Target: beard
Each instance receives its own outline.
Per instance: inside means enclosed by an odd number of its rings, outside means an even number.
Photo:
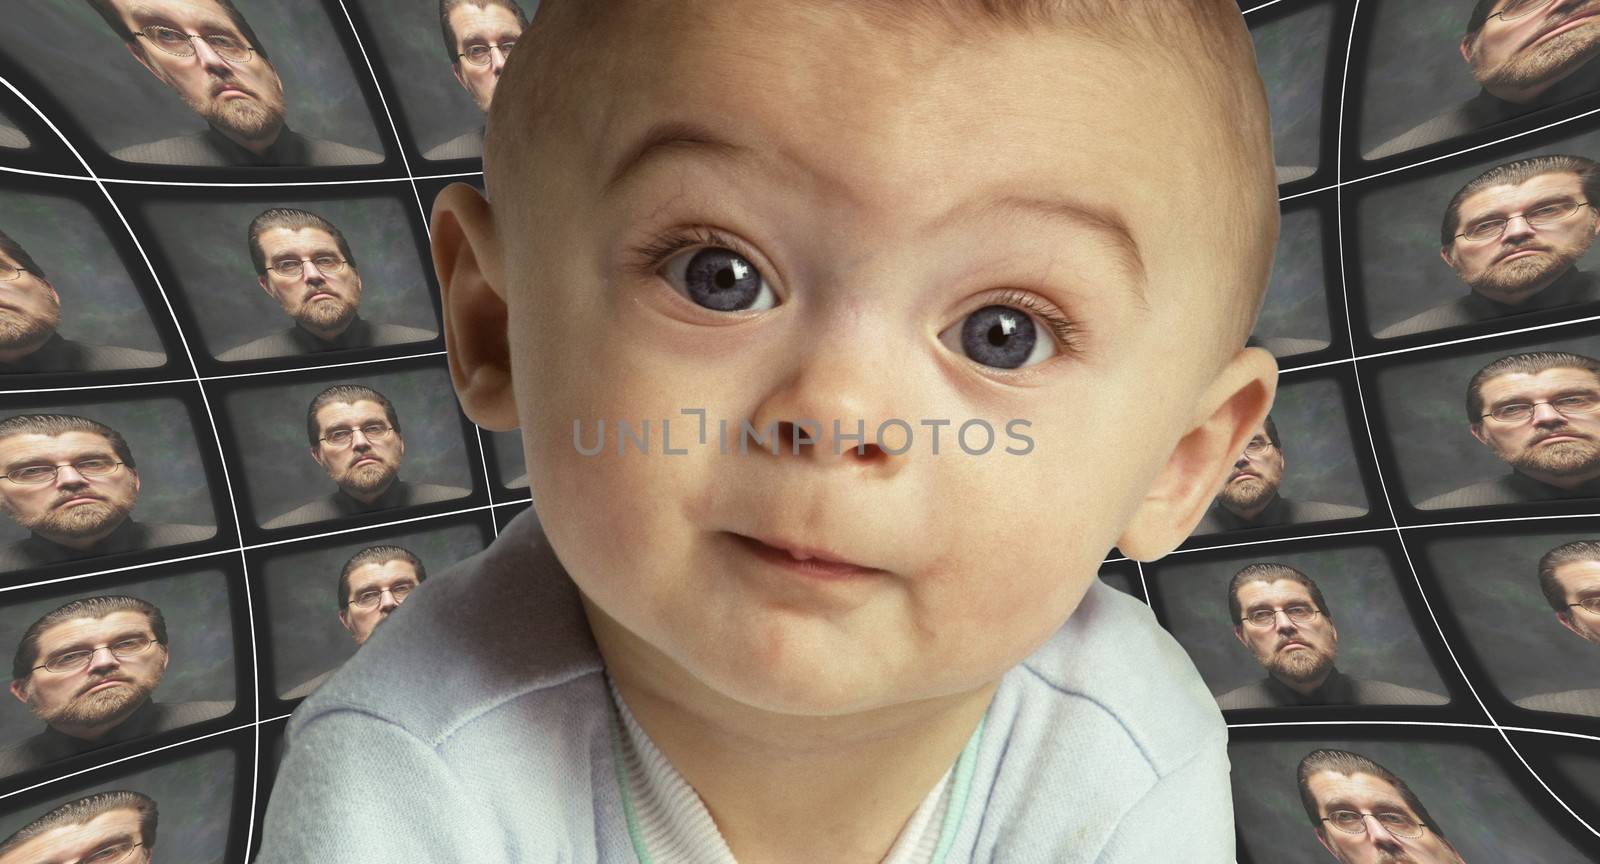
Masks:
[[[1334,658],[1331,654],[1309,647],[1305,650],[1298,650],[1275,654],[1268,666],[1268,670],[1276,678],[1297,683],[1311,682],[1330,670],[1334,663]]]
[[[1557,35],[1540,45],[1532,46],[1478,76],[1478,82],[1488,90],[1519,90],[1537,86],[1570,73],[1590,60],[1600,48],[1600,22],[1589,22]],[[1576,10],[1574,14],[1582,14],[1593,10],[1587,7]]]
[[[352,468],[338,481],[340,486],[353,492],[369,493],[386,487],[397,474],[398,467],[379,461]]]
[[[1271,496],[1277,492],[1277,485],[1258,477],[1253,477],[1226,484],[1218,496],[1224,506],[1231,510],[1239,511],[1251,509],[1269,500]]]
[[[123,686],[77,695],[54,709],[40,709],[36,696],[30,696],[29,705],[43,722],[54,726],[67,725],[85,726],[101,724],[130,714],[147,700],[161,679],[161,674],[156,674],[153,681],[130,680]],[[93,686],[102,679],[97,679],[86,686]]]
[[[133,501],[102,500],[77,505],[67,508],[52,507],[37,516],[25,516],[9,508],[8,512],[18,524],[47,538],[86,538],[103,531],[106,527],[120,524],[131,512]]]
[[[295,318],[297,322],[308,327],[320,330],[341,329],[352,321],[358,311],[356,305],[340,299],[332,299],[303,304]]]
[[[1537,471],[1558,476],[1581,474],[1600,465],[1600,446],[1591,440],[1570,440],[1542,446],[1535,445],[1509,461],[1514,468]]]
[[[1553,249],[1547,253],[1527,256],[1488,268],[1476,278],[1467,283],[1472,290],[1493,300],[1499,300],[1524,293],[1530,286],[1552,282],[1573,265],[1588,249],[1588,243],[1580,242],[1569,247]]]
[[[26,347],[47,338],[57,327],[60,319],[59,308],[55,308],[51,312],[39,317],[32,317],[7,309],[0,309],[0,349],[9,350]]]
[[[281,102],[269,102],[259,97],[231,98],[224,99],[208,95],[204,101],[186,99],[191,109],[198,115],[219,129],[244,139],[251,140],[266,138],[276,132],[284,123],[285,109]]]

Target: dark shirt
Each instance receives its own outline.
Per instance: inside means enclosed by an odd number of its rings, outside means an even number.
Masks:
[[[1429,331],[1513,315],[1584,303],[1600,301],[1600,280],[1588,273],[1573,267],[1545,288],[1519,305],[1510,305],[1498,302],[1474,292],[1424,311],[1383,329],[1375,334],[1377,338],[1388,338]]]
[[[217,355],[217,360],[229,362],[306,354],[323,351],[373,347],[433,340],[435,332],[407,326],[369,322],[358,315],[343,332],[332,340],[323,340],[296,324],[283,331],[260,338],[236,347]]]
[[[112,346],[98,346],[66,339],[58,333],[52,333],[49,339],[36,350],[14,362],[0,361],[0,374],[44,372],[91,371],[157,367],[167,362],[164,352]]]
[[[101,747],[191,725],[229,713],[235,705],[230,701],[200,701],[165,704],[156,702],[152,699],[145,702],[120,724],[96,740],[88,740],[65,734],[49,726],[41,732],[0,751],[0,776],[10,775]]]
[[[1583,689],[1534,695],[1515,700],[1515,704],[1524,709],[1596,716],[1600,716],[1600,689]]]
[[[335,166],[380,163],[384,157],[373,151],[302,135],[284,126],[271,146],[260,156],[209,126],[202,132],[122,148],[110,154],[116,159],[133,162],[213,167],[286,165]]]
[[[1297,501],[1275,496],[1273,500],[1252,519],[1245,519],[1225,508],[1220,502],[1215,500],[1193,532],[1192,536],[1241,529],[1355,518],[1365,515],[1367,511],[1360,507],[1312,501]]]
[[[1496,479],[1471,485],[1432,497],[1418,504],[1418,509],[1437,509],[1484,506],[1547,500],[1600,497],[1600,478],[1593,479],[1570,491],[1542,482],[1514,470]]]
[[[485,130],[482,126],[433,147],[423,154],[425,160],[442,160],[466,158],[480,158],[483,153]]]
[[[1362,679],[1348,676],[1334,669],[1320,686],[1308,694],[1302,694],[1270,676],[1235,689],[1216,698],[1220,709],[1227,710],[1288,706],[1353,704],[1358,705],[1439,705],[1449,702],[1446,696],[1387,682]]]
[[[420,505],[470,495],[470,489],[432,484],[412,484],[396,479],[386,491],[371,503],[365,503],[349,495],[341,489],[274,518],[261,525],[265,529],[279,528],[399,507]]]
[[[216,533],[215,526],[174,523],[140,523],[129,517],[108,535],[87,549],[81,550],[56,543],[32,532],[29,537],[0,547],[0,570],[9,571],[93,556],[155,548],[210,539]]]
[[[1600,63],[1590,60],[1576,72],[1553,85],[1538,97],[1526,103],[1510,102],[1483,91],[1459,105],[1443,112],[1365,153],[1363,157],[1370,160],[1381,158],[1439,142],[1543,108],[1577,98],[1600,88]]]

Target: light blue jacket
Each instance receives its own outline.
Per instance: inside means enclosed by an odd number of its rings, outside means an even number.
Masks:
[[[575,588],[558,567],[535,567],[555,559],[531,510],[515,518],[486,551],[425,582],[336,674],[297,709],[288,723],[285,753],[267,808],[259,864],[320,864],[634,862],[611,749],[607,684]],[[971,786],[948,861],[1132,864],[1226,864],[1235,860],[1226,726],[1191,661],[1144,604],[1095,580],[1072,617],[1048,643],[1004,676],[986,717]]]

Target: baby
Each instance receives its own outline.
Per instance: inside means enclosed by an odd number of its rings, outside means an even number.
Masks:
[[[1191,662],[1144,606],[1095,578],[1110,547],[1140,562],[1160,558],[1188,536],[1271,404],[1278,374],[1270,354],[1244,346],[1265,289],[1278,222],[1267,109],[1248,33],[1232,0],[545,0],[505,69],[488,119],[484,195],[459,183],[441,192],[432,214],[432,249],[443,294],[450,371],[465,413],[487,430],[520,428],[538,511],[520,514],[486,551],[423,585],[365,647],[295,712],[267,813],[260,862],[1103,862],[1230,862],[1234,851],[1225,724]]]

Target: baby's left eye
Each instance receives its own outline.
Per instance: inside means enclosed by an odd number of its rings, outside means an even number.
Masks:
[[[775,294],[755,265],[739,253],[726,248],[710,246],[679,254],[667,261],[662,274],[673,287],[697,305],[717,311],[763,311],[774,307]]]
[[[1042,362],[1055,354],[1053,339],[1035,323],[1032,315],[1015,307],[997,304],[985,306],[967,315],[962,321],[940,334],[940,338],[947,346],[984,365],[1005,369],[1013,369]]]

